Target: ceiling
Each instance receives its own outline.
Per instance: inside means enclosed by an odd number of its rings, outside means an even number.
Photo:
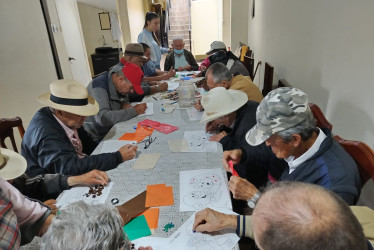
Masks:
[[[110,11],[117,12],[116,7],[116,0],[77,0],[77,2],[81,3],[94,7],[105,10]]]

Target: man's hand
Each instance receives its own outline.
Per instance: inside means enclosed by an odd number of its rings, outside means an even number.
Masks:
[[[76,176],[70,176],[68,179],[68,184],[69,186],[82,185],[90,186],[95,185],[102,185],[104,186],[108,184],[109,178],[106,173],[106,172],[98,170],[93,170],[89,172],[82,175]]]
[[[181,66],[179,67],[178,67],[177,71],[183,71],[185,69]]]
[[[144,114],[146,109],[147,109],[147,104],[145,103],[139,103],[141,104],[136,104],[134,107],[138,115],[140,114]]]
[[[138,146],[127,144],[119,149],[119,151],[121,154],[123,161],[129,160],[134,158],[136,155],[137,150]]]
[[[201,65],[199,70],[201,71],[205,71],[207,68],[207,67],[203,65],[202,67]]]
[[[235,150],[225,151],[224,150],[222,160],[224,168],[227,172],[231,172],[231,170],[229,166],[228,161],[232,161],[233,165],[239,164],[241,160],[242,152],[242,150],[240,149],[233,149]]]
[[[236,228],[237,226],[237,216],[235,215],[229,215],[221,213],[220,213],[209,208],[207,208],[201,211],[200,211],[195,214],[195,220],[193,226],[193,231],[202,232],[212,232],[221,230],[227,228]]]
[[[169,71],[168,73],[170,77],[168,78],[173,77],[176,75],[176,71],[172,68],[174,67],[172,66]]]
[[[159,82],[157,81],[151,81],[147,83],[151,86],[158,85]]]
[[[127,109],[133,106],[131,104],[126,102],[127,103],[123,103],[121,106],[121,109]]]
[[[191,71],[192,70],[192,66],[190,65],[188,65],[184,67],[184,70],[187,71]]]
[[[52,199],[48,200],[43,203],[48,206],[51,210],[51,213],[55,215],[56,215],[58,210],[56,204],[56,200]]]
[[[199,100],[198,99],[194,105],[195,108],[199,111],[203,111],[204,109],[202,105],[201,106],[201,101]]]
[[[153,250],[153,248],[149,246],[145,247],[140,246],[138,249],[139,250]]]
[[[213,121],[211,121],[207,123],[206,122],[206,126],[205,128],[206,132],[212,132],[210,133],[218,131],[219,125],[217,122],[216,123],[214,119]]]
[[[222,138],[226,136],[228,134],[224,131],[222,131],[222,132],[211,136],[209,139],[209,141],[215,141],[219,142]]]
[[[229,190],[232,192],[234,199],[243,200],[247,200],[253,197],[256,193],[258,191],[256,187],[251,183],[247,181],[247,180],[240,177],[235,176],[231,176],[229,181],[228,184]]]
[[[168,83],[167,82],[163,82],[158,85],[160,90],[160,92],[166,91],[168,88]]]

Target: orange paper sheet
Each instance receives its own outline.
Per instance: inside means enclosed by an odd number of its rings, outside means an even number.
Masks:
[[[173,191],[172,186],[167,186],[164,184],[157,184],[155,185],[147,185],[147,189],[146,202],[145,206],[147,207],[164,206],[172,205],[174,204]]]
[[[150,229],[157,229],[158,227],[159,209],[160,208],[151,208],[140,214],[145,216],[147,222]]]
[[[126,133],[122,135],[119,139],[120,140],[133,141],[137,141],[138,143],[144,139],[146,137],[152,135],[153,131],[153,128],[150,128],[138,125],[136,130],[135,133]]]

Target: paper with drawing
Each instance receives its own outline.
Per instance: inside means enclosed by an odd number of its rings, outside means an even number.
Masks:
[[[208,134],[204,131],[185,131],[184,134],[184,138],[186,139],[187,143],[189,146],[189,150],[187,151],[182,151],[185,152],[217,152],[217,142],[213,142],[209,141],[210,135]]]

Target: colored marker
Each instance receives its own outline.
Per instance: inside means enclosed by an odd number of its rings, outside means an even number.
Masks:
[[[238,173],[237,172],[234,168],[233,166],[233,162],[231,160],[227,162],[229,163],[228,164],[232,173],[233,176],[238,176],[239,177]]]

